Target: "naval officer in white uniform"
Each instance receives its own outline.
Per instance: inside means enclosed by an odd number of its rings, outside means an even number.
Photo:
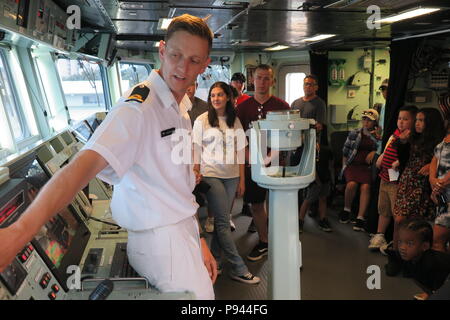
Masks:
[[[39,195],[17,222],[0,231],[0,271],[4,270],[23,247],[56,212],[69,203],[76,193],[98,174],[101,179],[115,186],[111,206],[114,218],[123,227],[129,230],[128,252],[130,263],[140,275],[144,276],[162,292],[191,291],[200,299],[214,299],[213,284],[217,276],[217,265],[204,240],[200,240],[195,216],[197,205],[192,194],[196,181],[191,164],[172,161],[172,150],[176,144],[171,138],[174,133],[192,130],[187,112],[192,105],[185,93],[187,88],[205,69],[210,62],[209,55],[212,44],[212,33],[202,19],[188,15],[183,15],[174,19],[168,29],[165,41],[161,41],[159,49],[161,68],[152,72],[147,80],[130,90],[109,114],[77,157],[68,165],[58,172],[42,190]]]

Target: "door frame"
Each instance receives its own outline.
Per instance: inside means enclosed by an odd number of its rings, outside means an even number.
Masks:
[[[285,85],[286,75],[289,73],[294,73],[301,72],[306,74],[306,75],[310,74],[310,64],[308,63],[295,64],[291,63],[287,63],[285,64],[281,64],[278,70],[278,75],[277,77],[278,81],[277,92],[277,96],[281,99],[286,100],[285,99],[286,83]]]

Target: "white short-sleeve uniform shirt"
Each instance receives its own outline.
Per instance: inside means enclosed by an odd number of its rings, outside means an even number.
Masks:
[[[191,103],[186,94],[179,106],[168,87],[159,74],[154,69],[146,80],[126,92],[92,136],[84,148],[97,152],[110,164],[97,176],[102,180],[115,186],[111,204],[113,218],[123,227],[132,231],[141,231],[177,223],[195,214],[198,206],[192,193],[195,186],[195,178],[190,161],[172,161],[172,150],[179,148],[179,141],[173,141],[173,137],[191,133],[191,122],[187,112],[191,107]],[[145,85],[150,91],[144,101],[126,101],[135,87]],[[185,143],[191,139],[186,137]]]

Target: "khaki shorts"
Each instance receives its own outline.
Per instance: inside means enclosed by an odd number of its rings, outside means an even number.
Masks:
[[[379,191],[378,206],[378,211],[379,215],[387,217],[391,217],[393,215],[393,211],[396,199],[398,185],[397,183],[387,182],[381,179]]]

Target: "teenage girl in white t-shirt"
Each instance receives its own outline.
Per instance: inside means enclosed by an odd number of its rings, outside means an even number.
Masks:
[[[231,235],[229,217],[234,197],[242,197],[245,190],[245,176],[244,171],[246,138],[240,121],[236,115],[230,86],[223,82],[217,82],[211,86],[208,97],[208,111],[199,116],[194,123],[193,130],[194,154],[195,161],[194,170],[198,172],[203,176],[203,180],[211,187],[207,193],[208,210],[214,214],[214,230],[211,245],[211,250],[218,262],[222,251],[231,266],[230,278],[248,284],[256,284],[260,282],[259,278],[250,273],[242,258],[239,254]],[[219,262],[219,271],[222,268]]]

